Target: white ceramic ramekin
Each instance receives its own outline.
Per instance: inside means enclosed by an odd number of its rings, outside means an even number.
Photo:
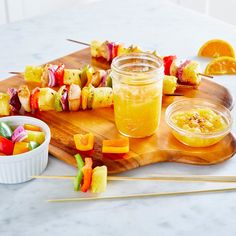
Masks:
[[[7,184],[13,184],[25,182],[32,179],[32,175],[39,175],[43,172],[47,165],[48,161],[48,149],[51,135],[50,130],[47,124],[40,120],[35,118],[24,116],[9,116],[7,117],[0,118],[0,122],[6,122],[9,124],[15,125],[30,124],[35,125],[41,127],[42,131],[46,134],[44,142],[40,146],[35,149],[25,153],[16,155],[6,156],[0,156],[0,183]]]

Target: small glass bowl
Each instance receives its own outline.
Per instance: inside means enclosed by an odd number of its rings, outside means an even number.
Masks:
[[[232,117],[230,111],[225,107],[219,104],[210,102],[206,100],[202,99],[197,99],[193,98],[191,99],[185,99],[177,101],[169,105],[166,110],[165,117],[166,122],[170,128],[173,135],[182,143],[189,146],[194,147],[207,147],[217,143],[225,137],[231,131],[232,125]],[[187,111],[191,110],[196,108],[207,108],[213,110],[216,114],[221,115],[226,122],[227,123],[227,127],[221,131],[205,133],[193,132],[180,128],[176,124],[172,122],[171,118],[176,112]]]

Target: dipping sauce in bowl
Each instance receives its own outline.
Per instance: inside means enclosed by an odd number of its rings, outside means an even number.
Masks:
[[[182,143],[192,147],[205,147],[210,146],[218,142],[224,138],[231,130],[232,124],[232,117],[229,110],[225,107],[219,104],[209,102],[203,99],[188,99],[182,100],[172,103],[167,109],[165,118],[167,123],[171,129],[173,135]]]

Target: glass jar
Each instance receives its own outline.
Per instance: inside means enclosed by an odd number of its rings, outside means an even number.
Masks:
[[[152,135],[158,127],[161,115],[162,99],[162,91],[164,72],[163,62],[162,59],[152,54],[146,53],[131,53],[129,54],[119,56],[114,59],[111,66],[111,74],[113,86],[114,102],[114,109],[115,121],[118,131],[123,135],[136,138],[143,138]]]

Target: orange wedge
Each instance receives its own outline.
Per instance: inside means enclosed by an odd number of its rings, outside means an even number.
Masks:
[[[234,58],[230,57],[220,57],[213,59],[207,66],[205,70],[205,74],[210,75],[215,75],[232,74],[236,74],[236,61]]]
[[[235,55],[233,47],[227,42],[223,40],[218,39],[214,39],[208,41],[199,49],[198,56],[215,58],[216,57],[226,56],[235,58]]]

